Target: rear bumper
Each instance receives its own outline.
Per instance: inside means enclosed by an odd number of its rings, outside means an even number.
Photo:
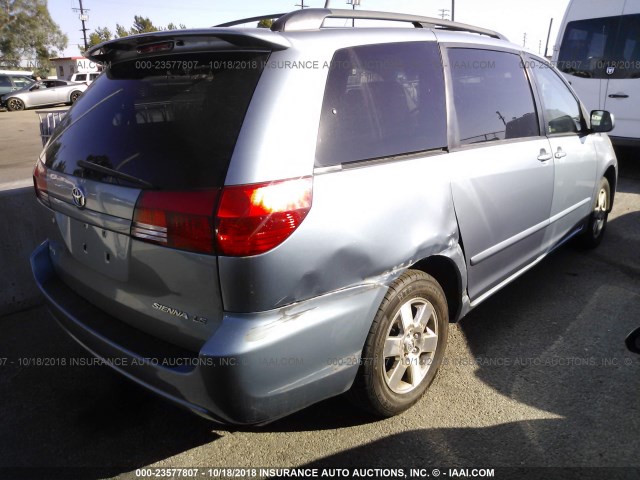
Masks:
[[[79,296],[59,279],[50,258],[48,242],[44,242],[32,254],[31,263],[36,283],[44,295],[50,310],[60,325],[89,352],[105,361],[110,367],[156,393],[202,416],[221,423],[242,424],[263,424],[345,391],[350,387],[358,368],[357,361],[376,310],[387,290],[387,286],[376,284],[365,285],[322,296],[277,310],[252,314],[225,314],[219,327],[199,352],[192,352],[155,338],[130,326],[107,314]]]

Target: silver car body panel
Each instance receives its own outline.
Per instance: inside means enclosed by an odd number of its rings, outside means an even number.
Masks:
[[[10,98],[17,98],[24,102],[25,108],[50,105],[54,105],[64,103],[71,103],[70,95],[76,91],[82,92],[87,89],[87,85],[83,83],[70,83],[63,86],[56,86],[30,91],[35,85],[30,85],[24,88],[8,93],[3,96],[4,102]]]

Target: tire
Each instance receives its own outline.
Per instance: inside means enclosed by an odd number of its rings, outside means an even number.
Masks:
[[[447,302],[443,290],[433,277],[417,270],[408,270],[391,285],[380,306],[374,319],[362,352],[362,360],[356,378],[348,396],[350,400],[358,406],[378,416],[391,417],[408,409],[420,399],[433,380],[442,361],[446,347],[449,323]]]
[[[597,247],[601,242],[606,231],[608,215],[611,209],[611,195],[609,181],[603,177],[600,181],[599,187],[596,196],[592,212],[587,223],[586,230],[578,238],[580,247],[591,249]]]
[[[75,103],[82,93],[81,91],[73,91],[70,96],[70,102],[71,104]]]
[[[23,101],[17,98],[10,98],[6,101],[7,109],[10,111],[20,111],[25,109],[25,105]]]

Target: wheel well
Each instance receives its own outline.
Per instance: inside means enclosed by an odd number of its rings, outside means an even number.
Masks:
[[[449,258],[442,256],[432,256],[416,263],[410,268],[422,271],[430,275],[435,278],[442,288],[447,300],[450,321],[453,323],[459,314],[461,306],[461,281],[459,273],[454,263]]]
[[[615,194],[616,188],[616,171],[614,166],[610,166],[605,173],[604,176],[608,180],[610,187],[611,200],[610,203],[610,208],[613,208]]]

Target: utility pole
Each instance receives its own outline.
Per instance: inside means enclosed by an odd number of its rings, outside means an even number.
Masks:
[[[447,17],[449,12],[451,12],[447,9],[439,9],[440,15],[443,20]]]
[[[352,5],[352,8],[355,12],[356,6],[359,6],[361,2],[361,0],[347,0],[347,4]],[[355,27],[355,19],[352,19],[352,27]]]
[[[525,31],[523,38],[523,48],[527,47],[526,46],[527,34]]]
[[[301,3],[300,4],[296,4],[295,6],[299,6],[301,9],[308,8],[310,7],[303,2],[306,0],[301,0]]]
[[[84,9],[83,6],[82,0],[79,0],[79,8],[73,8],[72,10],[76,12],[80,12],[79,17],[81,21],[82,25],[82,29],[81,30],[83,33],[84,44],[85,52],[88,48],[87,35],[87,30],[85,23],[89,18],[85,12],[89,12],[89,9]]]
[[[451,11],[451,21],[455,21],[455,0],[452,0]]]
[[[553,18],[551,18],[549,26],[548,34],[546,43],[545,47],[545,51],[544,53],[545,57],[547,56],[549,43],[550,39],[551,31],[553,23]]]

